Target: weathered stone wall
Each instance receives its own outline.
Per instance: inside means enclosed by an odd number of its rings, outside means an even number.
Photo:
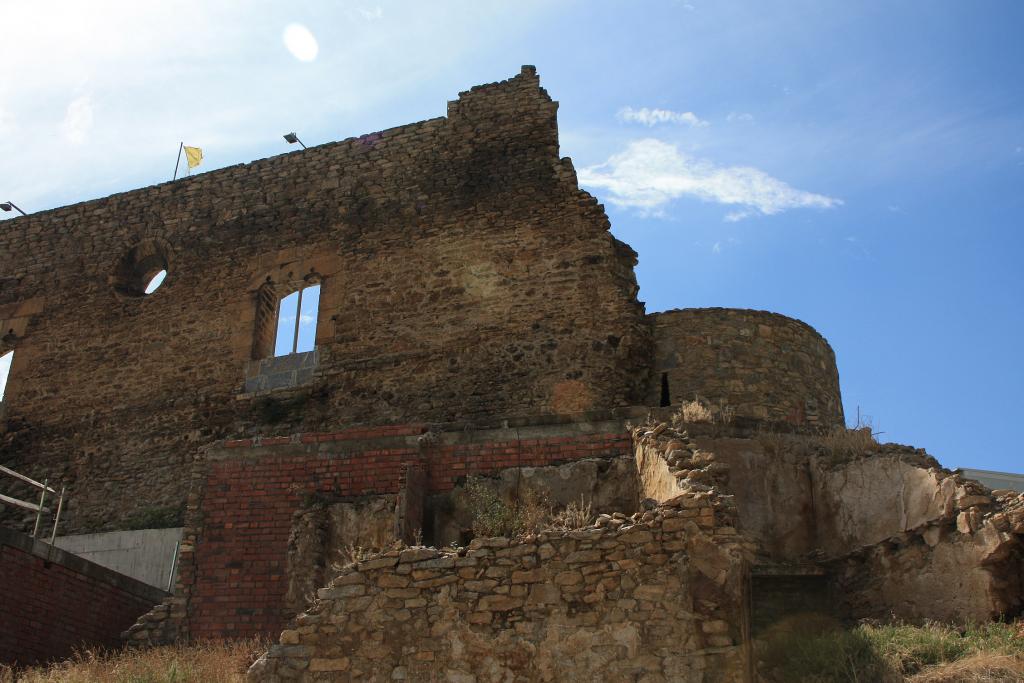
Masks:
[[[288,424],[288,431],[329,431],[354,424],[460,420],[545,413],[564,414],[642,402],[651,340],[632,270],[637,254],[610,235],[604,209],[578,186],[570,160],[558,157],[556,107],[530,66],[515,78],[462,93],[443,117],[7,221],[0,235],[0,316],[4,348],[17,348],[5,399],[6,415],[18,427],[0,455],[0,461],[30,476],[68,484],[71,502],[65,517],[67,531],[114,529],[145,507],[179,507],[185,498],[184,472],[203,443],[256,432],[262,423]],[[316,365],[311,382],[270,400],[242,392],[248,364],[261,344],[260,290],[269,280],[280,293],[314,280],[321,282]],[[162,267],[169,271],[164,285],[149,297],[139,293],[146,277]]]
[[[737,502],[739,526],[746,535],[756,540],[764,557],[771,562],[798,563],[809,556],[831,560],[937,525],[955,528],[961,511],[993,500],[980,484],[943,468],[923,450],[895,444],[875,444],[859,452],[833,452],[829,441],[802,435],[764,434],[752,439],[700,435],[693,440],[695,446],[729,468],[728,483],[720,489],[733,495]]]
[[[816,526],[817,545],[826,557],[837,557],[939,521],[954,520],[961,504],[969,504],[976,492],[970,483],[944,469],[921,450],[886,444],[875,453],[835,464],[829,464],[826,458],[815,458],[813,471],[814,499],[813,519]]]
[[[633,433],[635,462],[642,495],[647,499],[662,502],[684,493],[715,491],[721,495],[729,491],[730,465],[716,458],[713,452],[700,448],[687,432],[670,428],[666,423],[661,423],[652,429],[636,428]],[[734,496],[727,495],[720,499],[729,507],[735,506]]]
[[[303,611],[318,589],[328,583],[337,572],[336,568],[351,561],[353,555],[382,551],[394,544],[395,502],[395,496],[367,496],[360,498],[331,503],[317,502],[294,513],[288,544],[286,569],[287,589],[284,599],[284,613],[296,614]]]
[[[1021,578],[1024,523],[1024,497],[1008,490],[994,495],[977,482],[944,469],[922,450],[894,444],[879,445],[855,432],[827,437],[766,433],[752,439],[707,434],[692,437],[661,425],[648,432],[662,432],[657,444],[635,431],[638,472],[646,495],[662,500],[681,487],[712,485],[724,502],[736,501],[737,528],[756,545],[755,587],[830,584],[818,605],[831,604],[834,616],[968,621],[1019,614],[1024,607],[1024,583]],[[769,607],[760,618],[763,623],[779,610]],[[689,425],[712,433],[715,425]]]
[[[632,456],[627,453],[617,457],[595,457],[538,467],[516,467],[503,469],[491,477],[480,477],[477,484],[491,489],[501,501],[512,507],[522,500],[533,500],[540,504],[550,505],[553,510],[560,510],[571,504],[589,507],[594,514],[631,514],[639,509],[641,497]],[[474,510],[465,493],[465,485],[459,484],[449,491],[431,496],[428,505],[429,515],[423,537],[431,546],[444,547],[452,544],[465,545],[471,537]]]
[[[294,512],[310,500],[370,494],[382,480],[392,484],[362,503],[384,502],[371,514],[342,502],[352,514],[334,526],[387,530],[401,470],[413,462],[424,469],[432,498],[459,489],[461,476],[488,474],[500,494],[519,488],[555,491],[564,479],[567,495],[589,488],[605,507],[624,501],[622,484],[595,481],[603,471],[624,480],[622,450],[632,446],[634,465],[629,473],[642,511],[632,515],[600,509],[593,530],[549,533],[545,538],[595,544],[571,550],[609,550],[621,541],[615,534],[647,525],[654,539],[668,540],[668,527],[682,524],[687,546],[680,556],[710,583],[679,584],[683,603],[698,595],[697,606],[748,603],[748,584],[725,587],[731,574],[751,560],[761,627],[797,609],[825,609],[836,615],[964,620],[1020,613],[1023,605],[1024,497],[1011,492],[992,494],[977,483],[945,470],[918,448],[874,444],[861,433],[836,441],[805,435],[763,434],[754,440],[724,436],[719,425],[650,424],[633,429],[631,439],[606,432],[608,424],[569,423],[518,427],[486,432],[425,431],[423,426],[233,441],[214,451],[198,470],[191,527],[187,529],[177,596],[145,617],[126,635],[135,643],[267,633],[284,624],[319,580],[340,576],[333,589],[360,585],[359,604],[374,605],[371,621],[349,613],[351,601],[313,607],[313,617],[303,615],[265,666],[285,678],[346,679],[370,664],[369,652],[380,652],[391,672],[425,678],[474,674],[483,678],[523,666],[524,676],[545,675],[514,658],[510,652],[549,647],[549,633],[578,630],[599,650],[607,633],[573,621],[580,609],[529,604],[530,591],[562,590],[555,574],[536,574],[519,589],[510,572],[541,569],[547,560],[571,564],[566,557],[540,557],[540,540],[508,542],[475,575],[468,571],[478,556],[467,552],[415,554],[385,553],[383,564],[361,565],[351,579],[352,570],[328,571],[325,559],[341,541],[331,540],[323,510]],[[480,579],[495,595],[524,598],[515,619],[474,624],[471,615],[488,610],[462,599],[490,595],[462,585]],[[724,623],[735,644],[747,643],[748,615],[745,609],[714,618]],[[453,641],[495,654],[483,675],[466,662],[479,660]],[[386,566],[388,575],[411,575],[404,585],[375,585],[379,575],[362,571]],[[455,634],[455,641],[435,636],[436,646],[405,637],[410,620],[419,633]],[[533,548],[529,565],[503,574],[493,566],[516,567],[523,543]],[[598,660],[581,656],[572,670],[582,677]],[[701,680],[692,669],[674,669],[668,679]],[[733,672],[729,661],[706,662],[707,672]],[[704,541],[730,546],[730,558],[710,552]],[[300,576],[298,556],[321,574]],[[419,589],[399,601],[389,590]],[[621,623],[601,613],[594,624]],[[336,625],[353,623],[351,639]],[[487,540],[469,546],[470,550],[490,549]],[[690,533],[713,529],[712,539]],[[602,565],[602,577],[617,567]],[[712,651],[700,648],[697,661]],[[664,658],[658,666],[677,666]]]
[[[734,409],[736,417],[791,425],[803,429],[830,429],[844,424],[838,373],[833,351],[825,339],[805,323],[770,312],[738,309],[709,308],[675,310],[648,315],[654,330],[655,348],[654,370],[648,387],[647,405],[661,405],[667,391],[670,404],[677,405],[697,397],[717,408],[720,402]]]
[[[818,548],[818,538],[811,456],[805,448],[798,448],[782,436],[771,437],[783,447],[765,448],[766,438],[736,438],[725,436],[699,436],[694,439],[700,449],[714,453],[717,460],[729,466],[728,492],[737,500],[739,525],[745,534],[756,540],[764,557],[772,562],[797,562]]]
[[[83,647],[118,647],[120,632],[167,595],[163,591],[27,536],[8,529],[0,530],[0,665],[27,665],[70,656],[74,650]]]
[[[853,617],[896,618],[911,621],[939,620],[954,622],[980,622],[999,617],[1015,617],[1024,613],[1024,494],[1011,493],[996,498],[973,487],[969,481],[958,481],[954,504],[944,514],[912,530],[858,550],[839,560],[829,563],[836,594],[841,597],[843,611]]]
[[[733,494],[737,501],[739,530],[758,543],[760,565],[754,570],[778,573],[788,581],[802,581],[809,571],[827,575],[836,616],[925,620],[976,621],[1020,613],[1024,602],[1020,560],[1023,549],[1019,536],[1024,530],[1024,499],[1009,491],[997,496],[976,482],[944,469],[922,450],[894,444],[874,445],[861,452],[843,451],[843,444],[806,436],[765,434],[756,439],[698,437],[695,444],[729,466],[729,481],[720,488]]]
[[[531,467],[595,457],[614,458],[630,451],[630,441],[620,421],[511,427],[497,430],[427,432],[424,424],[354,429],[345,432],[301,434],[286,437],[234,440],[209,450],[195,465],[175,597],[162,610],[147,616],[127,634],[131,642],[142,644],[164,642],[168,639],[238,637],[274,633],[290,618],[316,578],[302,579],[304,572],[321,570],[326,579],[329,549],[370,538],[383,527],[381,514],[372,514],[364,534],[353,537],[352,519],[337,519],[333,526],[329,520],[306,519],[301,511],[296,525],[295,514],[317,499],[339,514],[359,496],[371,503],[379,495],[394,500],[402,470],[409,462],[421,464],[426,470],[430,494],[451,490],[465,475],[490,474],[512,467]],[[295,577],[289,577],[289,538],[296,542],[291,547]],[[303,526],[309,547],[292,533],[303,535]]]
[[[451,552],[425,548],[396,550],[354,565],[318,593],[319,600],[249,672],[250,681],[408,680],[425,681],[543,681],[594,680],[749,681],[747,605],[744,596],[746,561],[727,509],[719,507],[713,495],[681,495],[662,507],[635,515],[617,527],[606,524],[574,531],[548,531],[518,539],[482,538]]]

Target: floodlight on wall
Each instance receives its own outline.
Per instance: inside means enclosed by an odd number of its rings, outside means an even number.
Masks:
[[[12,202],[8,201],[9,202],[0,203],[0,210],[5,212],[9,212],[13,210],[16,210],[24,216],[27,215],[23,210]]]
[[[291,132],[283,136],[286,141],[291,144],[299,143],[304,149],[308,149],[305,145],[297,136],[295,132]]]

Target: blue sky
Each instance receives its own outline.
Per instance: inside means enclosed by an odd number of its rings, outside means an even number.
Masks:
[[[1018,441],[1024,368],[1019,351],[1024,330],[1024,238],[1021,234],[1024,170],[1023,4],[1016,2],[751,2],[586,0],[577,2],[313,3],[232,2],[112,3],[3,2],[4,40],[0,44],[0,201],[11,200],[31,212],[168,180],[180,140],[204,149],[203,172],[289,150],[280,135],[293,129],[310,145],[445,114],[445,102],[471,86],[513,76],[522,64],[536,64],[544,86],[560,104],[561,154],[572,157],[584,185],[605,203],[616,235],[639,251],[638,280],[649,311],[698,305],[769,309],[806,320],[829,339],[837,354],[847,416],[868,415],[883,438],[925,447],[945,465],[1024,471]]]

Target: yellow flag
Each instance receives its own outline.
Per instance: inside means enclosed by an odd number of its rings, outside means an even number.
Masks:
[[[201,148],[196,147],[184,146],[184,150],[187,160],[188,166],[190,169],[196,167],[201,163],[203,156]]]

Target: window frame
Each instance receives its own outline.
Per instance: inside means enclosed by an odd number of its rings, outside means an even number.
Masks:
[[[278,298],[274,323],[275,334],[270,357],[277,358],[300,353],[306,353],[306,351],[301,352],[297,351],[301,324],[303,295],[306,290],[314,287],[318,287],[316,314],[314,318],[314,333],[313,346],[309,351],[316,350],[316,331],[319,320],[319,298],[322,291],[321,285],[323,281],[318,277],[311,277],[303,280],[301,285]],[[279,338],[281,331],[281,308],[286,298],[297,293],[295,312],[295,323],[291,331],[291,350],[286,353],[278,354],[277,350]]]

